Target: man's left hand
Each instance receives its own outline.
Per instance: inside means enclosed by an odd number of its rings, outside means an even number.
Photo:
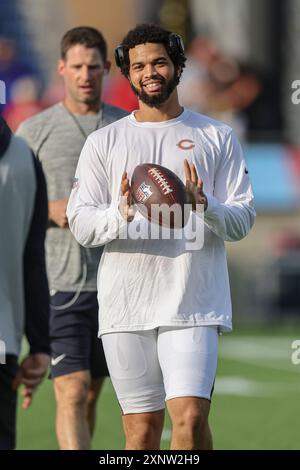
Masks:
[[[186,182],[186,190],[189,194],[192,205],[193,210],[195,211],[197,205],[204,205],[204,211],[206,211],[208,203],[207,202],[207,198],[203,190],[203,183],[202,179],[198,176],[196,168],[194,164],[190,166],[187,160],[184,160],[184,167]]]

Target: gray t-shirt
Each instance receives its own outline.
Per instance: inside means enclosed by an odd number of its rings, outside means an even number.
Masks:
[[[71,190],[79,156],[87,136],[96,129],[103,127],[127,115],[126,111],[104,104],[97,115],[89,115],[71,114],[65,107],[63,103],[59,103],[23,122],[17,131],[17,135],[24,138],[40,160],[47,180],[48,197],[50,201],[69,197]],[[46,241],[47,271],[51,291],[59,291],[74,292],[80,289],[84,291],[97,291],[97,270],[102,252],[102,248],[87,249],[80,246],[76,241],[68,228],[62,229],[50,221]]]

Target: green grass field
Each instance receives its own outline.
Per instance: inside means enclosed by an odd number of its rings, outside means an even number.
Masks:
[[[271,330],[261,332],[238,331],[220,337],[220,349],[218,370],[211,410],[210,421],[214,437],[215,449],[300,449],[299,413],[300,379],[300,365],[293,365],[291,361],[291,344],[293,340],[300,339],[300,330],[292,331]],[[18,409],[18,449],[58,449],[55,434],[54,400],[51,381],[46,379],[35,397],[32,408],[26,411]],[[93,449],[123,449],[124,443],[119,408],[110,382],[107,380],[98,405],[98,422],[93,441]],[[163,449],[169,448],[170,432],[169,419],[166,420],[163,436]]]

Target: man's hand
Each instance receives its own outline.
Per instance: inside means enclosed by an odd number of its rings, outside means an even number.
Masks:
[[[68,226],[68,222],[66,214],[68,199],[59,199],[61,200],[57,200],[49,201],[48,205],[49,219],[55,222],[59,227],[63,228],[67,228]]]
[[[184,166],[186,182],[186,190],[189,194],[192,205],[193,211],[197,210],[195,205],[200,204],[204,206],[204,212],[207,208],[207,200],[206,196],[203,191],[203,182],[199,176],[198,177],[197,171],[194,164],[190,166],[187,160],[184,160]]]
[[[119,206],[119,210],[122,216],[127,222],[131,222],[133,219],[136,211],[134,207],[133,208],[133,203],[131,193],[131,189],[129,183],[128,177],[127,176],[127,172],[124,172],[122,176],[121,187],[121,200]]]
[[[50,356],[44,353],[36,353],[30,355],[26,357],[20,365],[15,378],[12,386],[14,390],[17,390],[20,385],[24,385],[22,392],[23,399],[23,403],[22,405],[23,409],[27,409],[30,405],[32,401],[32,396],[34,392],[46,374],[50,363]]]

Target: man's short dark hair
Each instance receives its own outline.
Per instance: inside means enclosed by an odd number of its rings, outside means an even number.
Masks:
[[[65,60],[67,52],[70,48],[76,45],[80,44],[88,48],[97,48],[99,51],[104,62],[107,60],[107,44],[104,38],[100,32],[96,29],[91,27],[75,27],[65,33],[61,41],[61,59]]]
[[[133,48],[138,45],[147,43],[161,43],[165,46],[166,50],[172,61],[176,69],[185,67],[186,56],[176,47],[170,48],[169,39],[172,32],[164,29],[158,25],[154,24],[140,24],[128,32],[120,45],[123,47],[124,55],[126,59],[121,68],[121,72],[128,78],[130,65],[129,60],[129,49]]]

